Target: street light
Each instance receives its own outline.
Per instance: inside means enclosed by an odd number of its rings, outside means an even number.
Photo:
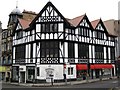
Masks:
[[[90,68],[90,64],[88,60],[87,65],[87,81],[88,83],[89,72]]]

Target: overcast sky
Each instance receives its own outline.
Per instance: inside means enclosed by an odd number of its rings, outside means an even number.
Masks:
[[[118,19],[118,3],[120,0],[50,0],[62,14],[64,17],[69,18],[74,18],[74,17],[82,15],[86,13],[90,21],[100,18],[102,18],[102,20],[114,19]],[[1,0],[0,5],[0,12],[1,10],[0,16],[0,20],[2,23],[2,27],[5,29],[7,25],[8,20],[10,12],[14,9],[15,9],[16,5],[16,1],[18,1],[18,8],[20,9],[21,13],[24,9],[29,11],[33,11],[37,13],[41,12],[40,11],[49,0]]]

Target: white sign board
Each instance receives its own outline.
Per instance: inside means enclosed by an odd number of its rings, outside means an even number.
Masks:
[[[51,78],[52,79],[54,80],[53,76],[54,78],[54,69],[52,68],[47,68],[46,71],[46,82],[51,82]]]

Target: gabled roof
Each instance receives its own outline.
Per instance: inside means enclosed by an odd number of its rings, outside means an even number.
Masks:
[[[54,9],[61,17],[69,26],[70,24],[64,17],[57,9],[53,4],[49,1],[43,8],[39,13],[39,15],[38,13],[34,20],[30,23],[30,26],[32,26],[41,15],[47,8],[49,6],[53,7]]]
[[[31,21],[26,21],[28,20],[18,18],[18,20],[21,25],[23,29],[27,29],[28,28]]]
[[[109,34],[109,35],[116,36],[120,36],[117,34],[120,34],[116,31],[114,30],[117,29],[118,31],[118,26],[115,26],[115,24],[118,25],[117,22],[116,24],[114,19],[109,19],[111,20],[104,21],[104,25],[105,25]]]
[[[85,14],[72,19],[68,19],[68,21],[72,26],[76,27],[82,20],[84,17],[85,15]]]
[[[98,24],[100,21],[100,19],[96,19],[98,20],[91,21],[92,27],[95,29]]]
[[[107,34],[107,35],[114,36],[118,36],[114,34],[113,29],[108,28],[108,26],[104,23],[106,22],[104,22],[100,19],[98,19],[91,22],[91,23],[94,29],[95,30],[98,24],[101,23],[105,30]]]

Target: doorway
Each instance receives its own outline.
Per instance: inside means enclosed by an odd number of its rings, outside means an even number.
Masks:
[[[25,72],[20,72],[20,83],[25,83]]]
[[[96,78],[99,78],[100,72],[98,68],[97,70],[96,68],[95,73]]]

